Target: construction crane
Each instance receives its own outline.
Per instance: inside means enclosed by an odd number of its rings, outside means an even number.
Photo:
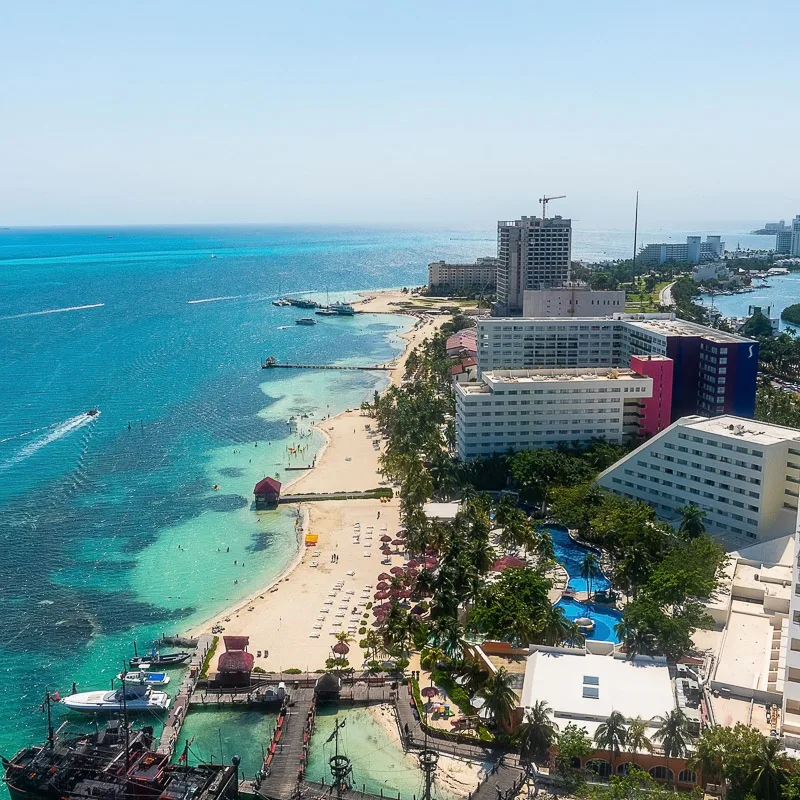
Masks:
[[[542,219],[546,219],[546,211],[547,203],[553,200],[561,199],[565,199],[567,195],[562,195],[560,196],[552,196],[550,197],[546,196],[540,197],[539,201],[542,206]]]

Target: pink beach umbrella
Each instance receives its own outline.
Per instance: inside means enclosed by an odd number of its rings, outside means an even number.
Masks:
[[[394,575],[401,575],[404,573],[404,569],[402,567],[396,566],[392,567],[390,571]]]
[[[394,539],[393,541],[392,539],[392,544],[397,545],[404,545],[404,540],[400,539]]]
[[[349,653],[349,649],[348,645],[344,642],[339,642],[331,648],[335,654],[340,655],[346,655]]]
[[[420,562],[416,561],[418,560],[411,560],[407,562],[407,567],[412,569],[417,568],[420,566]]]
[[[526,562],[524,560],[514,556],[506,555],[496,560],[492,567],[492,571],[499,572],[509,568],[517,568],[526,566]]]
[[[427,558],[424,563],[425,563],[425,567],[429,569],[432,569],[436,567],[438,563],[437,559],[430,557],[432,558]]]
[[[438,696],[439,692],[437,688],[433,686],[426,686],[421,691],[421,695],[429,699]]]
[[[387,543],[392,541],[392,540],[391,536],[387,535],[383,535],[380,540]]]
[[[389,584],[385,581],[381,581],[376,585],[377,590],[386,590],[389,588]]]
[[[377,600],[385,600],[389,598],[390,596],[389,592],[382,590],[377,592],[376,591],[375,598]]]
[[[378,576],[378,580],[387,580],[387,581],[391,579],[391,575],[385,572],[383,572]]]

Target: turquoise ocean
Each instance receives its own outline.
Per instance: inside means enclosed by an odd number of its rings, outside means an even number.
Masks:
[[[318,363],[379,363],[401,352],[398,335],[410,325],[409,317],[388,315],[324,318],[313,329],[294,326],[297,309],[273,307],[270,301],[280,295],[314,292],[317,299],[354,299],[357,291],[425,283],[428,261],[471,259],[495,252],[495,232],[238,226],[198,227],[0,229],[0,721],[0,753],[10,757],[20,746],[41,742],[46,732],[40,706],[46,685],[67,694],[75,681],[81,690],[104,687],[132,653],[134,639],[143,647],[163,632],[181,632],[269,582],[291,562],[297,550],[291,515],[281,510],[260,524],[250,510],[253,483],[268,473],[286,479],[287,448],[319,418],[357,405],[386,383],[378,373],[259,370],[263,357]],[[624,258],[631,248],[626,231],[576,231],[574,253],[577,258]],[[288,418],[305,414],[299,433]],[[302,439],[314,449],[321,444],[313,433]]]

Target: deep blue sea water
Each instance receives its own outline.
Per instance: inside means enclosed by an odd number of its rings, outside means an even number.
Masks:
[[[44,727],[39,709],[45,685],[67,692],[75,680],[83,690],[105,686],[132,650],[132,639],[146,642],[163,631],[179,631],[209,616],[273,578],[292,560],[296,546],[289,512],[276,512],[269,523],[259,525],[249,508],[253,483],[265,474],[279,474],[286,462],[285,447],[297,437],[287,419],[296,413],[309,413],[309,421],[360,403],[386,380],[375,373],[260,371],[263,356],[320,363],[385,361],[401,350],[396,335],[409,326],[408,317],[370,315],[322,320],[314,329],[294,326],[297,309],[272,307],[276,295],[313,290],[353,299],[355,290],[424,283],[427,263],[435,258],[474,258],[494,250],[491,233],[232,227],[216,228],[0,230],[0,582],[0,754],[43,739]],[[101,413],[92,419],[84,413],[96,407]]]

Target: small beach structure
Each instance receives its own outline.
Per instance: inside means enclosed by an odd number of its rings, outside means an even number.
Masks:
[[[334,702],[338,701],[341,689],[341,679],[331,673],[324,673],[316,682],[314,692],[318,703],[330,702]]]
[[[249,686],[255,656],[245,650],[249,644],[249,636],[230,636],[223,636],[226,651],[219,656],[216,681],[220,686],[230,687]]]
[[[254,490],[255,502],[256,510],[260,510],[273,508],[277,506],[280,498],[281,483],[273,478],[266,477],[255,485]]]

